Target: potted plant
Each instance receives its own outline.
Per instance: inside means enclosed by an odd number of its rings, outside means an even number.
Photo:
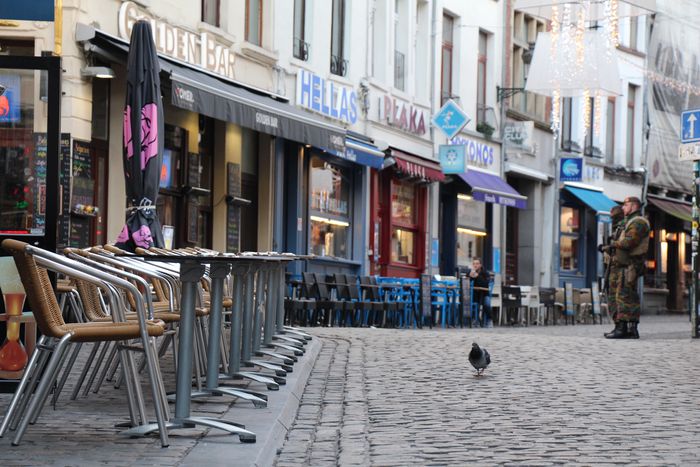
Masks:
[[[483,121],[477,124],[476,128],[477,132],[479,132],[483,134],[486,138],[490,138],[495,130],[495,128],[488,123]]]

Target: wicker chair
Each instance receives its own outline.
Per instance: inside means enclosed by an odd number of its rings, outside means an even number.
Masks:
[[[162,447],[168,446],[168,436],[166,427],[168,410],[159,366],[155,354],[154,337],[163,335],[164,325],[163,321],[148,320],[143,299],[136,288],[128,282],[61,256],[12,239],[2,241],[2,247],[13,256],[42,336],[34,353],[14,394],[0,427],[0,436],[4,435],[8,428],[15,428],[16,432],[12,444],[19,445],[29,423],[36,422],[71,344],[90,342],[141,341],[140,351],[145,354]],[[68,324],[64,322],[47,270],[60,272],[74,278],[92,283],[101,288],[109,298],[114,322],[75,323]],[[119,351],[126,374],[127,390],[132,425],[148,424],[148,420],[133,357],[129,350],[135,346],[121,346]],[[116,288],[126,291],[135,295],[139,313],[137,322],[127,322],[124,316],[123,302]]]

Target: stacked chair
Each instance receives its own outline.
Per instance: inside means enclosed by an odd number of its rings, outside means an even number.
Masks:
[[[1,246],[13,256],[42,336],[0,424],[0,437],[14,429],[13,445],[19,445],[29,425],[35,423],[51,393],[56,404],[84,343],[91,343],[91,351],[78,375],[71,398],[98,391],[105,381],[112,381],[116,388],[125,386],[130,428],[124,434],[138,437],[158,430],[162,447],[168,446],[168,431],[178,427],[171,417],[166,396],[159,360],[173,347],[173,357],[179,339],[181,280],[178,266],[167,262],[144,261],[139,256],[151,254],[187,256],[218,253],[202,249],[162,250],[140,250],[136,256],[112,246],[65,250],[63,256],[14,240],[5,240]],[[259,257],[281,258],[277,253],[254,253],[256,265],[217,276],[221,270],[209,265],[197,288],[195,315],[193,380],[197,390],[191,395],[227,395],[252,402],[256,407],[266,407],[268,396],[252,386],[261,382],[268,390],[278,389],[312,337],[298,329],[284,326],[284,262]],[[242,441],[255,441],[255,435],[234,422],[221,423],[195,417],[200,423],[238,434]],[[139,377],[145,370],[149,380],[151,407],[149,412]],[[224,280],[224,296],[212,297],[212,280]],[[212,313],[214,301],[229,311],[229,323],[223,322],[221,310]],[[61,275],[55,294],[49,273]],[[223,327],[231,328],[231,339],[224,339]]]

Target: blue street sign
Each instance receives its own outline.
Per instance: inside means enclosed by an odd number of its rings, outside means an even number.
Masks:
[[[680,134],[681,143],[688,143],[700,141],[700,108],[695,110],[691,110],[683,111],[681,115],[681,136]]]
[[[466,162],[466,145],[439,145],[439,158],[443,173],[448,174],[455,174],[464,173],[467,171]]]
[[[34,0],[30,2],[12,1],[4,1],[0,2],[0,18],[11,20],[48,21],[53,21],[55,8],[54,4],[54,0]]]
[[[448,139],[451,139],[458,134],[467,123],[471,120],[467,115],[451,98],[442,107],[433,117],[432,123],[444,133]]]
[[[576,157],[574,158],[564,158],[560,159],[560,181],[565,182],[578,182],[582,181],[583,167],[583,158]]]

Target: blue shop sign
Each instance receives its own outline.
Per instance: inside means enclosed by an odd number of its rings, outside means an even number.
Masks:
[[[457,136],[448,141],[450,145],[465,145],[465,159],[468,165],[486,168],[491,167],[494,163],[494,148],[488,144],[484,143],[460,136]]]
[[[297,76],[297,84],[296,101],[297,105],[340,121],[350,124],[356,123],[358,118],[357,104],[358,100],[355,90],[328,80],[307,70],[299,69]]]
[[[54,0],[34,0],[30,2],[26,2],[5,0],[0,3],[0,18],[11,20],[46,21],[54,21],[54,13],[55,11]]]
[[[466,161],[466,146],[462,145],[439,145],[439,158],[443,173],[448,174],[457,174],[466,172],[467,168]]]
[[[578,182],[582,181],[583,173],[583,159],[579,157],[572,158],[560,158],[560,181],[565,182]]]

